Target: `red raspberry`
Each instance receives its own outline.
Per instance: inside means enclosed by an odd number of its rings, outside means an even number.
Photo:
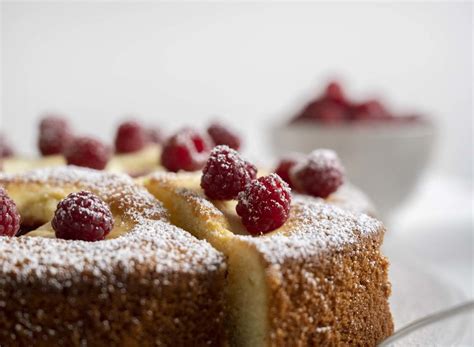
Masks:
[[[148,141],[148,135],[144,128],[136,121],[128,121],[124,122],[118,127],[115,139],[115,149],[117,153],[129,153],[138,151],[145,147]]]
[[[65,147],[72,137],[68,122],[63,118],[55,116],[47,116],[41,120],[40,124],[39,139],[38,144],[40,152],[44,155],[50,155],[61,154]]]
[[[369,101],[361,103],[352,107],[351,112],[351,118],[354,120],[377,120],[388,119],[392,117],[382,104],[376,100],[369,100]]]
[[[307,105],[300,115],[295,120],[315,120],[320,121],[323,123],[338,123],[347,120],[347,108],[331,100],[324,99],[315,101]]]
[[[161,157],[161,163],[168,171],[176,172],[180,170],[189,171],[193,171],[201,169],[204,165],[209,153],[210,147],[208,140],[192,129],[186,128],[181,130],[171,137],[165,142]]]
[[[325,93],[325,98],[331,100],[340,104],[345,105],[347,104],[346,98],[341,86],[337,81],[332,81],[327,85]]]
[[[231,130],[221,124],[217,123],[213,123],[208,127],[207,131],[210,136],[214,142],[215,145],[226,145],[235,150],[239,150],[241,145],[241,141],[238,135]]]
[[[75,240],[94,241],[103,240],[108,233],[113,229],[114,221],[111,211],[105,202],[95,195],[86,191],[82,191],[77,193],[73,193],[69,195],[63,200],[59,202],[52,221],[52,226],[55,232],[57,238]]]
[[[290,171],[291,180],[299,191],[318,197],[325,198],[330,194],[336,191],[343,182],[344,180],[344,170],[340,161],[335,152],[331,150],[320,149],[314,151],[308,156],[307,160],[294,166]]]
[[[250,234],[255,235],[266,233],[276,229],[285,223],[289,216],[291,200],[291,191],[288,185],[277,174],[271,174],[268,176],[261,177],[248,184],[245,190],[239,193],[236,209],[237,214],[242,217],[242,223]]]
[[[11,157],[14,153],[11,147],[7,141],[5,136],[4,135],[0,133],[0,159],[3,158]]]
[[[251,177],[256,178],[257,176],[257,171],[258,171],[256,166],[251,163],[246,161],[246,169],[249,173]]]
[[[210,139],[194,131],[190,130],[191,134],[191,138],[192,142],[198,153],[201,153],[206,152],[206,154],[209,154],[209,152],[212,148],[213,147],[210,141]]]
[[[206,194],[210,199],[221,200],[228,200],[235,199],[240,192],[245,189],[246,185],[252,180],[256,178],[256,173],[257,169],[251,163],[247,162],[240,157],[239,153],[225,145],[219,145],[213,149],[207,162],[203,170],[203,174],[201,178],[201,186]]]
[[[68,164],[101,170],[105,168],[111,156],[111,152],[110,148],[98,140],[88,137],[78,137],[70,142],[64,151],[64,155]]]
[[[155,144],[161,144],[164,142],[165,138],[163,131],[159,128],[155,127],[153,128],[152,128],[147,131],[148,137],[148,141]]]
[[[9,236],[11,237],[16,235],[20,228],[20,215],[17,209],[15,202],[9,197],[4,189],[0,187],[0,236]]]
[[[293,155],[282,158],[279,163],[275,170],[275,173],[279,175],[291,188],[295,188],[291,181],[290,173],[289,173],[291,168],[293,167],[298,163],[302,162],[304,159],[302,156],[298,155]]]

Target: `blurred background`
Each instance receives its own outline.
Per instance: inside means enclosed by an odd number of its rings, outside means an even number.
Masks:
[[[35,154],[38,116],[47,111],[59,112],[70,117],[76,130],[111,142],[118,122],[131,116],[171,132],[184,125],[205,127],[210,119],[219,118],[240,131],[244,139],[244,152],[268,162],[278,153],[272,147],[272,133],[275,126],[286,124],[303,105],[320,94],[329,80],[337,79],[354,99],[376,97],[397,113],[422,113],[435,126],[436,134],[425,170],[416,174],[421,178],[402,202],[391,210],[385,251],[394,258],[423,260],[423,266],[437,272],[442,280],[450,281],[466,295],[473,297],[473,218],[472,177],[473,173],[472,6],[471,2],[403,3],[213,3],[53,2],[15,3],[1,2],[1,128],[19,153]],[[378,167],[368,168],[368,175],[377,175]],[[380,147],[379,151],[392,151],[393,147]]]
[[[246,135],[247,151],[267,151],[261,130],[290,117],[290,112],[318,93],[327,80],[337,77],[354,96],[379,95],[396,109],[420,111],[434,119],[442,130],[433,164],[434,168],[469,179],[472,175],[472,6],[468,3],[381,4],[278,3],[101,3],[24,3],[2,2],[2,127],[20,151],[36,151],[36,119],[43,111],[57,111],[70,116],[79,130],[107,139],[113,135],[118,120],[128,113],[170,129],[189,123],[200,124],[214,116],[225,118]]]

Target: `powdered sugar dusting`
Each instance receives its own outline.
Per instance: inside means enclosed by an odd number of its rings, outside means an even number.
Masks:
[[[212,248],[207,242],[198,240],[186,232],[168,223],[166,213],[162,205],[143,188],[134,184],[133,180],[124,175],[106,174],[92,170],[71,167],[40,170],[17,176],[0,175],[0,184],[20,184],[28,182],[57,185],[73,185],[81,189],[89,189],[104,199],[118,211],[132,218],[134,226],[130,231],[115,239],[96,242],[75,241],[37,237],[0,237],[0,287],[8,281],[15,283],[41,282],[46,286],[59,289],[68,287],[81,282],[85,272],[98,283],[114,283],[117,270],[124,276],[136,270],[137,266],[154,266],[157,273],[161,276],[178,272],[195,273],[213,271],[224,266],[223,256]]]
[[[318,170],[318,171],[337,166],[342,172],[343,168],[337,155],[333,150],[327,149],[317,149],[310,153],[307,160],[305,164],[310,166]],[[298,166],[301,164],[297,164],[297,168]]]
[[[166,189],[173,190],[176,194],[185,198],[191,207],[192,206],[200,214],[208,217],[223,218],[223,214],[211,201],[207,199],[204,193],[200,187],[200,180],[201,172],[181,172],[177,173],[169,172],[155,172],[146,179],[151,183],[145,183],[152,185],[166,186]]]
[[[356,188],[348,182],[339,187],[337,191],[327,197],[325,201],[329,203],[337,206],[349,211],[356,213],[364,213],[374,217],[377,213],[376,209],[368,197],[360,190]],[[310,198],[309,195],[305,197]]]
[[[101,197],[117,213],[123,214],[125,218],[131,218],[134,222],[143,218],[167,220],[167,213],[160,203],[157,203],[156,199],[144,189],[136,185],[130,177],[124,174],[105,173],[101,171],[71,166],[66,167],[48,168],[30,171],[21,175],[5,174],[0,174],[0,185],[16,184],[17,185],[32,183],[54,186],[60,185],[77,187],[77,190],[88,190]]]
[[[288,258],[301,258],[321,254],[330,249],[341,249],[347,245],[359,242],[363,239],[379,233],[383,233],[384,229],[382,223],[364,214],[355,214],[315,199],[302,196],[295,196],[289,220],[281,230],[261,237],[253,238],[246,236],[238,236],[255,245],[269,262],[277,264]]]
[[[96,281],[106,283],[112,277],[115,269],[119,269],[125,275],[134,271],[139,264],[147,264],[155,267],[156,272],[162,274],[171,274],[175,272],[195,273],[215,270],[223,266],[223,257],[206,242],[197,240],[186,232],[178,228],[161,221],[147,221],[138,225],[131,231],[118,238],[100,242],[75,241],[34,237],[22,237],[18,238],[0,237],[0,252],[3,260],[0,264],[0,274],[15,274],[14,278],[15,282],[27,283],[31,281],[41,281],[46,285],[60,289],[82,281],[82,274],[86,272],[92,274]],[[1,275],[0,280],[0,286],[5,284],[11,277]]]
[[[176,188],[176,193],[182,196],[193,206],[199,209],[199,213],[204,215],[211,216],[215,216],[224,217],[224,214],[220,210],[216,208],[214,204],[205,198],[204,195],[184,188]]]
[[[366,215],[366,207],[370,205],[367,198],[355,188],[351,186],[345,186],[333,194],[326,200],[305,195],[295,194],[293,196],[289,219],[283,226],[275,231],[262,236],[236,235],[240,239],[253,244],[257,247],[267,260],[273,263],[279,263],[288,258],[298,258],[323,253],[331,249],[340,249],[348,245],[359,242],[363,239],[378,234],[383,235],[384,229],[382,223]],[[172,189],[181,196],[185,196],[191,206],[198,206],[199,212],[208,215],[222,216],[222,212],[210,201],[204,197],[200,191],[196,174],[190,173],[185,174],[157,173],[150,177],[158,184],[167,185],[167,189]],[[356,201],[350,202],[355,193],[357,197]],[[350,210],[346,207],[351,204]]]

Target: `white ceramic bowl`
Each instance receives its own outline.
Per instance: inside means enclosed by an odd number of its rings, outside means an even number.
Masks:
[[[273,129],[272,137],[273,147],[277,156],[281,156],[293,152],[308,153],[317,148],[328,148],[336,151],[344,164],[349,180],[363,189],[374,202],[381,218],[386,219],[412,191],[429,160],[433,148],[435,137],[435,129],[431,123],[421,122],[393,122],[356,124],[352,123],[336,125],[322,125],[312,122],[301,122],[282,125]]]

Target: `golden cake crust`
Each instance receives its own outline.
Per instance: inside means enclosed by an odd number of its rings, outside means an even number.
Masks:
[[[166,212],[158,201],[126,176],[100,173],[92,170],[73,168],[58,168],[41,170],[18,176],[0,175],[0,185],[17,195],[20,188],[46,187],[56,191],[60,195],[79,190],[90,190],[106,201],[115,215],[119,215],[124,223],[129,223],[130,230],[114,239],[94,242],[64,240],[39,237],[0,237],[0,345],[98,345],[221,345],[223,340],[223,291],[226,268],[223,256],[204,241],[200,241],[181,229],[169,224]]]

